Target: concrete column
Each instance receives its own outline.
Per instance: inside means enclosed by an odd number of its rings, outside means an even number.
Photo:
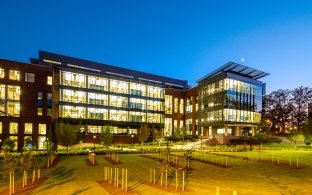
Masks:
[[[234,129],[234,135],[236,136],[240,136],[241,135],[240,130],[241,130],[239,126],[235,126]]]
[[[251,127],[251,133],[253,137],[255,134],[255,128],[253,127]]]
[[[227,136],[228,136],[228,125],[226,123],[224,126],[224,135]]]

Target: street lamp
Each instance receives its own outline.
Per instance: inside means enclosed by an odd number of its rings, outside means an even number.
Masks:
[[[133,141],[134,135],[132,133],[131,137],[132,149],[133,147]]]
[[[252,151],[252,130],[249,130],[250,142],[250,151]]]
[[[95,145],[96,135],[93,136],[94,144],[94,152],[95,150]]]

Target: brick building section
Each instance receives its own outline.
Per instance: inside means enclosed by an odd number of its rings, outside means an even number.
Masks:
[[[9,85],[20,86],[21,95],[20,96],[20,117],[6,116],[0,116],[0,122],[2,122],[2,129],[1,140],[4,140],[10,136],[18,136],[18,150],[22,149],[24,144],[24,140],[25,136],[30,136],[35,143],[38,143],[38,130],[39,124],[46,124],[46,133],[50,130],[52,121],[52,117],[47,115],[47,93],[52,93],[52,86],[47,84],[47,77],[52,75],[52,69],[48,67],[44,66],[28,64],[0,59],[0,68],[4,69],[5,78],[0,78],[0,84]],[[20,71],[20,80],[18,81],[9,79],[9,70],[16,70]],[[43,95],[42,100],[42,116],[38,116],[38,92],[42,92]],[[10,134],[9,127],[11,122],[18,123],[18,134]],[[25,82],[25,73],[35,73],[35,82]],[[25,123],[32,123],[32,134],[26,135],[24,133],[24,129]]]

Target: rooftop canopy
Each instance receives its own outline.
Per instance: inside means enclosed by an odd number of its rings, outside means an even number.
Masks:
[[[212,77],[222,72],[228,72],[246,77],[256,80],[269,75],[270,74],[256,69],[239,64],[231,61],[224,65],[198,80],[197,81],[198,83],[202,81]]]

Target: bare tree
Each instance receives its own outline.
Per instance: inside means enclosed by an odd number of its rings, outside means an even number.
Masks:
[[[291,113],[292,117],[292,121],[295,126],[296,126],[298,130],[300,130],[305,122],[307,122],[307,116],[308,104],[312,99],[312,89],[307,87],[303,87],[301,86],[291,91],[291,94],[292,96],[290,100],[292,105],[293,105],[293,109]]]

